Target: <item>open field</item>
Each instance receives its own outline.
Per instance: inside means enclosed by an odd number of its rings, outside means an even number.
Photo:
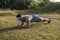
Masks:
[[[39,16],[46,17],[51,19],[51,23],[49,24],[45,24],[40,22],[34,23],[32,23],[31,28],[27,29],[26,28],[20,29],[19,30],[18,25],[21,23],[18,21],[16,21],[16,13],[17,15],[16,10],[12,11],[8,10],[9,11],[1,11],[0,9],[0,40],[60,40],[60,14],[56,13],[58,12],[52,12],[50,13],[46,12],[48,13],[44,12],[46,13],[34,12],[28,11],[30,12],[24,11],[20,11],[20,13],[25,14],[23,13],[27,14],[25,13],[29,14],[27,13],[31,14],[29,13],[35,13],[39,15]]]

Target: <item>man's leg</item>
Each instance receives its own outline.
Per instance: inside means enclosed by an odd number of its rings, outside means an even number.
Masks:
[[[49,24],[51,21],[51,20],[46,18],[42,21],[45,22],[47,21]]]

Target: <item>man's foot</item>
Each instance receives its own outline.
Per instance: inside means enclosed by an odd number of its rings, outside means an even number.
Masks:
[[[50,20],[47,22],[50,23],[52,21]]]

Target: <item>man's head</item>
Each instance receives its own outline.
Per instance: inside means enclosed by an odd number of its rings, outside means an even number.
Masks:
[[[19,12],[16,17],[18,21],[19,20],[20,20],[21,15],[22,16]]]
[[[21,15],[19,12],[16,17],[18,18],[22,16]]]

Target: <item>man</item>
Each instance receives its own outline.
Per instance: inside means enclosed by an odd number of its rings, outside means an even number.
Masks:
[[[16,17],[17,17],[17,20],[21,21],[21,26],[20,24],[21,28],[24,24],[25,21],[26,23],[26,27],[29,28],[32,21],[33,22],[43,22],[48,21],[46,22],[50,23],[50,19],[44,18],[41,17],[35,14],[27,15],[21,15],[19,12]]]

